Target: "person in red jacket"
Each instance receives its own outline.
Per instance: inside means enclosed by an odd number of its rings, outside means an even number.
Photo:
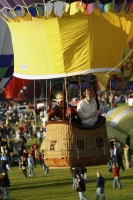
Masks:
[[[119,172],[118,168],[114,162],[113,167],[113,173],[114,177],[113,184],[113,189],[117,188],[116,187],[116,184],[120,190],[122,188],[120,183],[119,176]]]
[[[33,147],[35,154],[36,159],[37,157],[37,153],[38,145],[36,140],[34,144],[33,143]]]
[[[35,151],[32,145],[30,148],[29,154],[30,152],[30,154],[33,159],[34,163],[34,167],[36,167],[36,160],[35,155]]]

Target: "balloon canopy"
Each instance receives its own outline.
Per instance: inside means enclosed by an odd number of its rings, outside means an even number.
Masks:
[[[119,72],[119,67],[131,28],[133,19],[132,11],[133,4],[132,0],[99,1],[98,3],[92,0],[86,0],[82,2],[78,1],[57,1],[45,2],[42,0],[0,0],[0,15],[7,23],[11,31],[14,54],[14,76],[19,78],[28,79],[43,79],[64,77],[82,74],[102,72],[102,73],[111,72]]]

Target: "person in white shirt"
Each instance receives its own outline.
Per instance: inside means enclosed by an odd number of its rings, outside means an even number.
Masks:
[[[79,116],[81,119],[82,124],[85,125],[91,125],[89,126],[95,125],[98,119],[98,115],[102,114],[103,108],[100,104],[99,109],[98,111],[97,107],[97,103],[96,101],[94,92],[92,88],[88,88],[87,90],[86,88],[86,97],[78,103],[77,108],[77,112]]]

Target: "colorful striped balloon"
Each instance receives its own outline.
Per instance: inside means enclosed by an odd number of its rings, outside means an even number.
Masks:
[[[120,106],[122,107],[115,108],[109,111],[106,116],[106,121],[108,133],[108,138],[116,138],[121,142],[124,144],[125,144],[125,140],[128,134],[132,135],[131,136],[131,146],[133,150],[133,147],[133,114],[133,106]]]
[[[13,75],[14,68],[13,51],[11,39],[11,36],[10,31],[8,27],[5,22],[1,19],[0,20],[0,93],[2,93],[2,92],[5,87],[10,81]]]

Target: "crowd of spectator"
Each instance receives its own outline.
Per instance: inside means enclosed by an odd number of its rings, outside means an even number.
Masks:
[[[0,192],[0,199],[9,199],[9,192],[8,188],[10,185],[10,181],[8,175],[8,171],[11,171],[14,165],[18,166],[21,170],[24,178],[34,175],[34,167],[36,167],[36,164],[42,166],[43,172],[46,174],[49,170],[47,166],[45,165],[43,157],[44,157],[44,151],[40,152],[40,150],[39,146],[40,146],[45,134],[45,130],[42,125],[41,122],[36,120],[40,118],[37,115],[35,120],[35,116],[33,112],[17,113],[17,110],[15,109],[14,108],[12,112],[7,112],[9,111],[9,107],[12,106],[12,103],[2,102],[0,105],[1,111],[2,109],[2,113],[0,116],[0,151],[0,181],[1,185]],[[30,140],[35,142],[32,145],[31,143],[30,150],[27,146],[27,142]],[[27,171],[28,168],[28,173]]]

